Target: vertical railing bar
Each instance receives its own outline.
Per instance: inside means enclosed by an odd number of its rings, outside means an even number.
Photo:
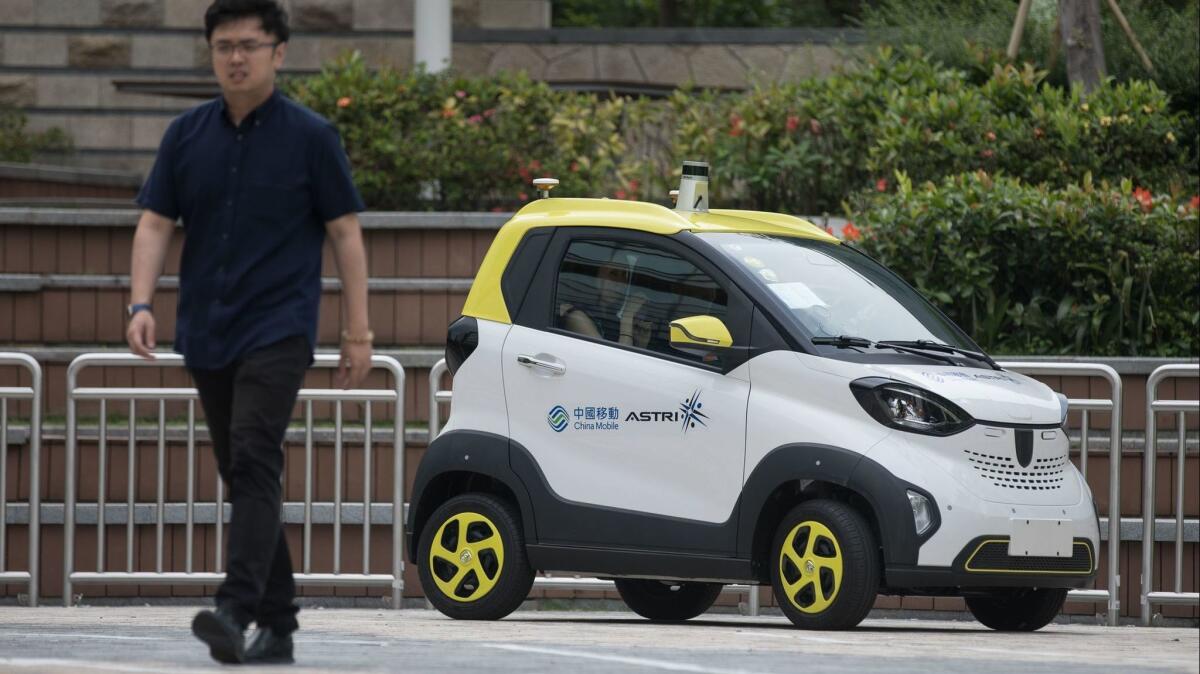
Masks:
[[[193,573],[193,550],[195,491],[194,486],[195,474],[195,400],[188,400],[187,450],[186,457],[187,464],[186,477],[186,518],[185,533],[186,537],[185,548],[185,573]]]
[[[337,400],[335,407],[335,436],[334,479],[334,521],[333,574],[340,574],[341,542],[342,454],[343,447],[342,438],[342,400]]]
[[[135,509],[136,453],[136,399],[131,398],[129,402],[128,435],[126,521],[126,571],[132,574],[133,568],[135,521]]]
[[[63,590],[64,607],[71,607],[73,596],[70,575],[74,569],[74,555],[76,484],[75,464],[77,447],[76,432],[76,405],[74,394],[78,371],[73,367],[68,367],[67,386],[66,458],[65,469],[63,564],[64,569]]]
[[[304,481],[304,524],[303,547],[303,574],[311,573],[312,516],[313,458],[313,405],[312,400],[305,400],[305,458]]]
[[[371,524],[370,519],[371,498],[372,456],[371,452],[372,446],[372,420],[371,416],[372,406],[370,401],[366,401],[364,408],[364,485],[363,508],[363,575],[370,574],[370,534]]]
[[[1186,442],[1185,413],[1181,410],[1178,414],[1178,452],[1176,500],[1175,575],[1174,591],[1180,594],[1183,590],[1183,575],[1184,513]]]
[[[107,458],[107,408],[105,399],[100,399],[99,404],[98,443],[98,458],[99,462],[98,473],[97,524],[97,572],[104,573],[105,563],[106,525]]]
[[[404,530],[405,465],[405,409],[404,404],[405,382],[405,370],[397,365],[392,370],[395,389],[395,397],[393,439],[394,459],[393,463],[392,528],[392,568],[393,576],[391,602],[393,611],[401,608],[404,585],[404,571],[403,550],[405,545]]]
[[[6,572],[7,507],[7,468],[8,446],[8,398],[0,398],[0,572]]]
[[[165,447],[165,400],[160,399],[158,406],[158,440],[156,468],[156,559],[156,573],[163,573],[164,546],[165,482],[165,462],[166,458]]]
[[[40,556],[40,479],[42,392],[43,381],[41,367],[32,358],[27,362],[32,376],[32,396],[30,427],[30,476],[29,499],[30,510],[29,523],[29,557],[30,579],[28,587],[29,607],[39,606],[40,576],[41,561]]]
[[[1081,423],[1082,421],[1081,436],[1081,450],[1080,471],[1086,480],[1088,476],[1089,437],[1089,413],[1086,409],[1082,411]]]
[[[1153,558],[1155,542],[1154,498],[1155,480],[1155,466],[1157,454],[1157,416],[1153,409],[1153,404],[1157,397],[1157,387],[1161,380],[1160,371],[1156,369],[1147,380],[1145,445],[1143,460],[1143,501],[1142,505],[1143,531],[1141,546],[1142,559],[1141,574],[1140,622],[1144,626],[1150,626],[1152,619],[1152,608],[1147,594],[1153,589]]]

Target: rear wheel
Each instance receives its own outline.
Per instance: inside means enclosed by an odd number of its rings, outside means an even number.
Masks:
[[[813,500],[796,505],[784,518],[778,527],[772,548],[771,572],[774,594],[783,612],[796,626],[807,629],[834,630],[854,627],[866,617],[873,605],[880,583],[880,562],[874,535],[869,525],[859,513],[844,503],[828,500]]]
[[[504,617],[520,606],[530,591],[534,575],[528,561],[518,515],[511,505],[489,494],[471,493],[454,497],[438,508],[423,528],[418,548],[419,575],[426,597],[441,613],[456,619],[492,620]]]
[[[1062,589],[1014,588],[1009,590],[1000,590],[988,596],[965,597],[965,601],[970,611],[979,622],[990,628],[1000,631],[1035,631],[1050,623],[1061,611],[1069,590]]]
[[[631,610],[648,619],[655,621],[674,622],[687,620],[703,614],[715,602],[723,587],[720,583],[686,582],[677,582],[642,579],[615,579],[615,585],[622,598]]]

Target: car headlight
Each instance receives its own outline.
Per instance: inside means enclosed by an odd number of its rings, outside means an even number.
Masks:
[[[851,382],[852,392],[867,413],[886,426],[909,432],[938,436],[948,436],[962,431],[973,425],[974,421],[965,411],[945,398],[921,388],[882,378],[867,378]]]

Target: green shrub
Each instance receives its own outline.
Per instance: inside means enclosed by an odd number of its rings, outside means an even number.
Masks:
[[[831,212],[848,193],[886,185],[893,172],[904,171],[917,182],[972,170],[1007,173],[1030,182],[1061,186],[1080,181],[1086,173],[1114,182],[1126,177],[1154,189],[1196,189],[1196,161],[1181,142],[1190,131],[1184,115],[1170,111],[1168,97],[1151,82],[1105,83],[1084,102],[1077,95],[1043,83],[1044,74],[1028,66],[995,65],[992,76],[981,85],[972,84],[964,71],[940,67],[914,48],[899,52],[884,48],[863,62],[862,67],[822,79],[760,86],[744,94],[713,95],[679,91],[670,99],[671,114],[665,122],[674,129],[674,151],[668,162],[690,157],[705,157],[714,162],[713,199],[746,207],[808,213]]]
[[[412,210],[478,210],[515,207],[531,196],[530,178],[538,174],[558,176],[563,183],[560,193],[581,194],[600,187],[608,195],[629,184],[624,174],[635,170],[638,163],[625,159],[619,131],[625,100],[602,101],[593,96],[556,92],[520,73],[478,78],[387,69],[371,71],[356,52],[329,64],[319,75],[283,83],[290,96],[330,119],[337,126],[353,166],[356,182],[370,208]]]
[[[1059,189],[1028,185],[1009,177],[992,177],[980,170],[916,186],[902,173],[893,191],[858,194],[847,209],[862,234],[861,247],[912,283],[976,338],[984,348],[996,353],[1026,353],[1096,355],[1196,356],[1200,349],[1200,196],[1155,194],[1126,180],[1117,189],[1107,184],[1093,185],[1090,179]]]
[[[33,159],[35,152],[68,152],[71,147],[70,139],[62,129],[54,128],[36,134],[26,130],[27,120],[23,112],[12,108],[0,107],[0,161],[28,163]]]

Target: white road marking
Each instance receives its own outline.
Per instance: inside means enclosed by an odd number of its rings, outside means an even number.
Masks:
[[[35,668],[61,667],[76,671],[85,670],[124,672],[139,674],[147,673],[152,674],[162,674],[165,665],[146,667],[113,663],[107,664],[78,660],[47,658],[12,658],[0,657],[0,666]],[[169,669],[173,673],[189,673],[212,672],[212,669],[184,669],[173,666]]]
[[[13,636],[33,638],[56,639],[92,639],[122,641],[172,641],[176,639],[166,637],[153,637],[87,634],[79,633],[52,633],[30,632],[17,632],[0,629],[0,636]]]
[[[814,642],[819,643],[844,644],[852,645],[860,642],[799,634],[780,633],[763,631],[738,630],[739,634],[750,636],[764,637]]]
[[[743,670],[721,669],[697,665],[645,658],[601,654],[582,651],[517,645],[511,644],[483,644],[484,647],[510,651],[586,659],[681,672],[690,672],[700,674],[755,674],[749,670]]]

